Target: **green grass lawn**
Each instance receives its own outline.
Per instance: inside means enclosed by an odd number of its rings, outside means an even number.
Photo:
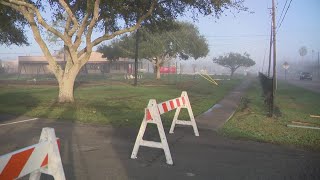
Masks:
[[[226,123],[224,127],[219,132],[230,137],[250,139],[265,142],[269,142],[279,144],[293,145],[299,147],[320,151],[320,130],[305,129],[299,128],[293,128],[287,127],[287,124],[292,124],[292,121],[303,122],[310,126],[320,127],[320,119],[310,117],[310,115],[320,115],[320,94],[315,93],[304,89],[287,84],[284,82],[279,82],[276,97],[276,106],[279,108],[280,112],[276,117],[270,118],[266,117],[267,109],[263,102],[262,91],[259,83],[257,80],[249,90],[245,98],[243,98],[242,102],[237,112],[233,118]]]
[[[0,113],[19,115],[23,115],[33,117],[39,117],[68,120],[89,123],[95,123],[110,124],[118,126],[126,125],[133,126],[139,126],[143,117],[144,109],[147,104],[149,99],[156,99],[158,103],[180,96],[183,90],[187,90],[195,116],[200,114],[208,109],[224,96],[229,90],[242,80],[219,81],[219,86],[215,86],[207,81],[199,77],[195,79],[191,76],[174,77],[179,79],[175,79],[164,76],[162,80],[158,81],[147,78],[139,81],[139,87],[132,87],[132,79],[129,83],[125,80],[117,81],[115,77],[114,81],[103,81],[101,77],[97,82],[92,82],[78,86],[75,90],[75,102],[71,104],[60,104],[55,101],[58,95],[58,88],[55,86],[33,85],[1,85],[0,94]],[[170,124],[173,117],[174,112],[163,114],[164,124],[166,125]],[[180,117],[187,118],[187,113],[183,111]],[[171,79],[169,84],[166,78]]]

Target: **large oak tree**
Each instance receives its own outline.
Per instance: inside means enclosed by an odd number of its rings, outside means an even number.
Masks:
[[[143,23],[147,25],[162,19],[174,19],[188,12],[192,11],[195,19],[199,14],[208,15],[213,15],[218,17],[227,9],[231,7],[240,10],[245,10],[242,5],[242,0],[237,1],[227,0],[199,0],[195,1],[185,0],[50,0],[46,1],[34,0],[0,0],[0,5],[10,8],[23,17],[31,28],[34,37],[41,49],[48,62],[50,70],[53,72],[59,84],[59,102],[74,102],[73,94],[74,82],[81,68],[88,60],[95,46],[106,40],[110,40],[117,36],[125,33],[132,32],[139,28]],[[42,31],[47,31],[54,34],[60,40],[64,43],[64,50],[66,58],[66,64],[64,67],[60,66],[49,50],[47,43],[44,39]],[[65,20],[65,26],[62,31],[52,26],[50,22],[54,22],[60,20]],[[95,31],[101,35],[96,38],[92,36]],[[49,12],[51,19],[45,18]]]

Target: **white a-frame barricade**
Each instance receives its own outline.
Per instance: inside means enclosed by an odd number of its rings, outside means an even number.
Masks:
[[[145,114],[141,125],[139,131],[131,156],[132,160],[137,158],[137,154],[140,146],[144,146],[163,149],[166,157],[166,160],[167,164],[171,164],[172,166],[173,162],[171,156],[171,155],[166,137],[164,130],[159,112],[157,106],[156,100],[152,99],[150,99],[147,107],[145,110]],[[143,140],[143,137],[148,123],[152,123],[157,125],[157,127],[160,137],[161,142],[158,142]]]
[[[40,138],[39,143],[10,153],[5,155],[0,156],[0,179],[14,179],[22,177],[28,174],[30,174],[29,180],[39,180],[41,173],[52,175],[54,179],[61,180],[65,180],[65,176],[60,155],[59,148],[59,139],[56,138],[55,133],[53,128],[43,128],[41,134]]]
[[[193,128],[195,136],[199,136],[198,128],[197,127],[193,113],[189,99],[186,91],[183,91],[180,98],[178,98],[174,100],[166,101],[165,103],[167,107],[169,102],[170,106],[171,109],[173,103],[173,107],[177,109],[174,116],[169,133],[173,133],[176,124],[185,125],[191,125]],[[190,119],[190,121],[182,120],[178,120],[178,117],[182,108],[186,108],[188,112]],[[164,105],[164,103],[162,103],[162,108]],[[182,105],[181,103],[182,100]],[[173,110],[172,108],[171,110]],[[160,107],[159,108],[160,110]]]
[[[188,97],[187,92],[183,91],[180,97],[167,101],[157,104],[156,99],[150,99],[148,105],[145,109],[144,117],[137,136],[133,150],[131,156],[132,159],[136,159],[138,151],[140,146],[143,146],[163,149],[165,154],[167,164],[173,165],[173,162],[166,136],[164,130],[160,115],[172,110],[177,109],[174,116],[172,124],[170,129],[170,133],[173,133],[176,124],[185,125],[189,125],[193,127],[194,132],[195,136],[199,136],[198,130],[192,110],[190,102]],[[152,123],[157,125],[158,130],[161,142],[148,141],[143,139],[144,134],[148,123]],[[178,118],[181,108],[186,108],[190,117],[190,121],[182,120],[178,120]]]

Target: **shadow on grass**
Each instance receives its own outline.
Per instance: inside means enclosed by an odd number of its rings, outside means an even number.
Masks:
[[[9,93],[0,94],[0,101],[1,99],[0,106],[0,112],[7,112],[3,115],[1,115],[0,120],[1,123],[11,120],[16,116],[23,116],[35,107],[37,107],[39,103],[39,100],[31,94],[27,92],[7,92]]]

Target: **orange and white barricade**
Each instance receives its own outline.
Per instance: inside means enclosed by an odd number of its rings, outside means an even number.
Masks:
[[[29,180],[39,180],[41,173],[52,175],[56,179],[61,180],[65,180],[65,176],[60,155],[59,148],[59,139],[56,138],[55,133],[53,128],[43,128],[41,134],[40,138],[39,143],[10,153],[5,155],[0,156],[0,179],[10,180],[19,178],[24,176],[30,174]]]
[[[157,104],[156,99],[150,99],[148,105],[145,109],[144,117],[137,136],[133,150],[131,156],[132,159],[136,159],[138,151],[140,146],[143,146],[163,149],[165,154],[167,164],[173,165],[173,163],[170,151],[164,130],[160,115],[175,109],[177,109],[175,113],[171,127],[169,133],[173,133],[176,124],[185,125],[189,125],[193,127],[194,132],[195,136],[199,136],[198,130],[192,110],[190,102],[186,91],[183,91],[180,97],[167,101]],[[143,140],[143,137],[148,123],[152,123],[157,125],[158,130],[160,137],[161,142],[158,142]],[[181,110],[181,108],[186,108],[188,111],[190,117],[190,121],[182,120],[177,120]]]

